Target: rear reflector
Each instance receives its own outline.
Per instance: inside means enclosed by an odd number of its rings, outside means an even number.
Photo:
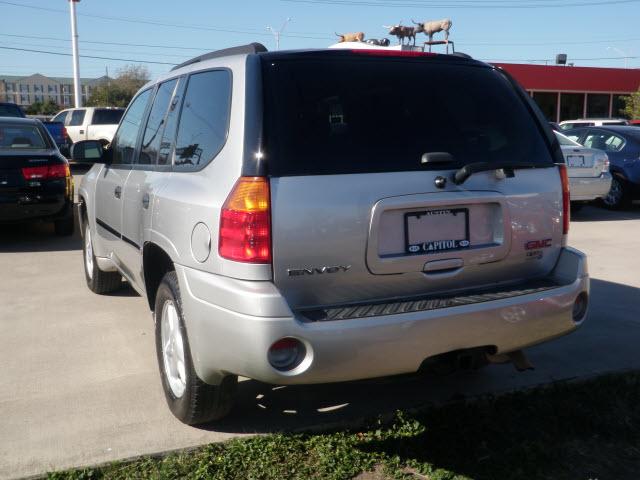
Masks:
[[[268,353],[268,362],[276,369],[282,371],[287,371],[292,370],[298,366],[304,359],[306,352],[304,344],[300,340],[293,338],[287,337],[279,340],[270,347]]]
[[[271,262],[270,192],[268,180],[263,177],[241,177],[237,182],[222,208],[220,218],[219,253],[221,257],[239,262],[264,264]]]
[[[68,164],[57,164],[53,165],[32,167],[26,167],[22,168],[23,177],[27,180],[37,180],[61,178],[65,178],[70,176],[70,170]]]
[[[567,235],[569,231],[570,215],[570,199],[569,180],[567,170],[567,168],[565,164],[558,165],[560,172],[562,188],[563,216],[563,234]]]
[[[391,57],[428,57],[437,56],[436,53],[417,51],[386,50],[370,49],[354,49],[350,51],[355,54],[366,55],[370,56]]]

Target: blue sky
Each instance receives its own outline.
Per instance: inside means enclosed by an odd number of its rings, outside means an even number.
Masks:
[[[450,17],[453,22],[450,38],[456,42],[456,48],[484,60],[503,61],[552,60],[557,52],[568,53],[569,61],[582,66],[625,66],[625,60],[606,57],[640,56],[640,0],[387,0],[268,0],[230,1],[214,0],[82,0],[77,5],[81,55],[176,63],[210,50],[256,41],[263,43],[270,49],[275,48],[274,38],[265,28],[270,25],[278,29],[287,17],[291,17],[281,41],[281,48],[324,47],[333,43],[333,32],[365,31],[368,39],[386,36],[382,24]],[[0,47],[19,48],[64,53],[71,53],[68,0],[0,0]],[[0,49],[0,75],[24,75],[37,72],[53,76],[71,76],[71,57]],[[123,65],[135,62],[82,58],[80,67],[83,78],[103,75],[106,67],[112,75]],[[171,65],[147,64],[152,76],[166,71]],[[494,5],[539,6],[536,8],[490,8]],[[629,67],[640,68],[640,58],[626,59]],[[160,47],[103,44],[89,42],[155,45]],[[14,35],[51,38],[23,38]],[[574,5],[553,8],[564,3]]]

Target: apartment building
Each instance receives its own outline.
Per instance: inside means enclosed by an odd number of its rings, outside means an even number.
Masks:
[[[37,101],[43,102],[50,99],[62,107],[71,107],[75,105],[73,89],[73,77],[48,77],[37,73],[29,76],[18,76],[0,75],[0,102],[10,102],[15,103],[25,108]],[[111,79],[109,77],[103,76],[95,79],[81,78],[81,89],[83,104],[89,98],[92,88]]]

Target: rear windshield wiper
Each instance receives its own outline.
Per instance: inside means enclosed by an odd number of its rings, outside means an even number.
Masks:
[[[507,176],[512,178],[514,169],[523,168],[539,168],[553,166],[553,164],[548,164],[537,162],[501,161],[503,162],[479,162],[467,164],[459,169],[454,173],[453,180],[456,185],[461,185],[473,174],[478,172],[502,169],[506,170]]]

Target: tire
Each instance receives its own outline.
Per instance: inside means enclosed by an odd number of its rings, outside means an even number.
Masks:
[[[631,203],[631,194],[629,185],[623,178],[618,175],[613,175],[612,182],[610,190],[606,196],[602,198],[602,202],[607,209],[618,210],[628,207]]]
[[[69,236],[73,235],[74,231],[74,219],[72,215],[68,215],[70,216],[54,221],[54,231],[57,236]]]
[[[197,425],[221,419],[228,414],[233,405],[237,388],[237,376],[227,375],[219,385],[209,385],[202,381],[195,372],[182,310],[180,291],[175,271],[171,271],[164,276],[157,290],[154,312],[156,348],[159,368],[166,400],[171,411],[178,420],[189,425]]]
[[[585,205],[581,203],[577,203],[573,202],[575,203],[571,203],[570,207],[571,211],[572,214],[581,211],[584,206]]]
[[[93,250],[91,233],[88,221],[84,221],[83,252],[83,260],[86,283],[91,291],[98,294],[103,294],[110,293],[122,287],[122,275],[118,272],[104,272],[99,269],[97,263]]]

